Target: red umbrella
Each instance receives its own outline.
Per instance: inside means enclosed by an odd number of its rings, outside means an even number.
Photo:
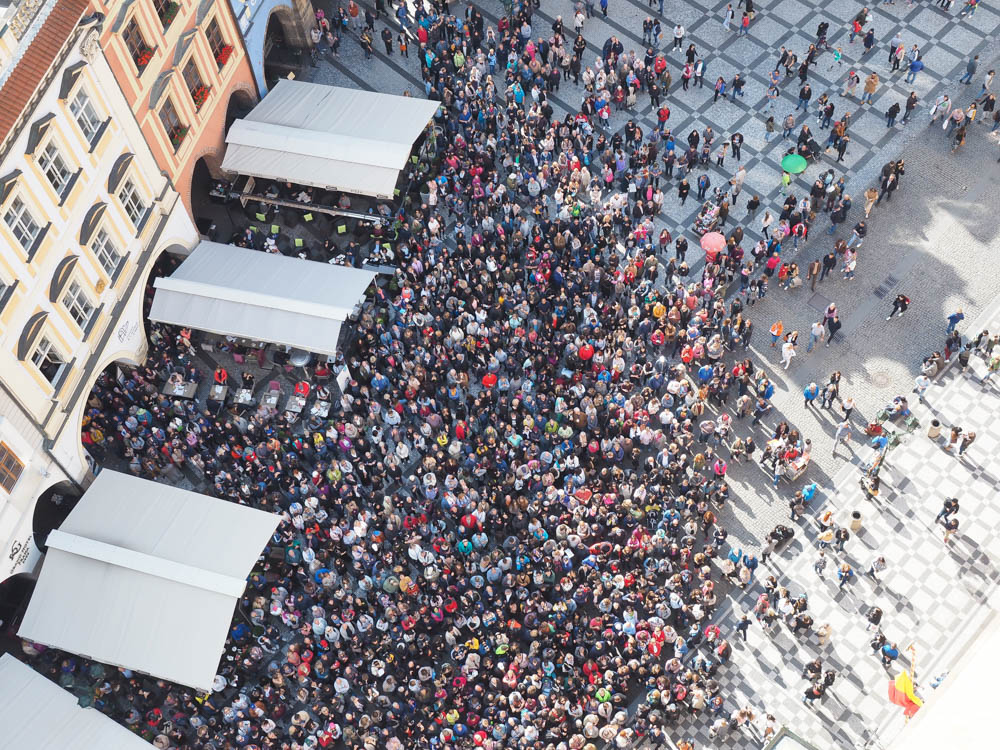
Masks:
[[[578,355],[582,360],[586,361],[592,358],[595,352],[594,348],[591,344],[587,343],[580,347],[578,351]]]
[[[496,385],[497,381],[497,376],[493,373],[488,373],[482,377],[482,381],[483,385],[487,388],[491,388]]]
[[[726,239],[721,232],[710,232],[701,238],[701,249],[713,255],[717,255],[722,252],[726,245]]]

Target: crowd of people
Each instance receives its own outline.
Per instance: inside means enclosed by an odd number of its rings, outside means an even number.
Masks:
[[[581,5],[570,34],[559,19],[542,35],[530,1],[492,28],[472,5],[459,20],[442,7],[399,17],[419,56],[427,95],[439,101],[438,162],[415,202],[399,210],[392,253],[400,270],[364,309],[343,361],[351,376],[328,418],[293,421],[274,408],[212,410],[162,395],[165,380],[200,378],[191,332],[151,324],[149,361],[121,378],[103,377],[88,403],[84,442],[146,478],[181,470],[203,479],[213,495],[281,514],[284,518],[240,604],[214,691],[206,695],[121,670],[97,670],[81,658],[26,644],[38,668],[68,686],[94,683],[94,704],[163,748],[511,748],[563,750],[666,740],[680,716],[705,713],[714,733],[746,730],[765,740],[775,732],[776,718],[727,695],[715,677],[730,659],[734,634],[715,621],[716,609],[730,587],[751,585],[759,562],[752,540],[733,544],[717,519],[729,499],[728,462],[759,461],[772,470],[775,484],[809,462],[810,443],[793,424],[771,418],[772,382],[746,351],[754,329],[745,308],[764,298],[770,280],[793,286],[798,267],[783,261],[825,210],[837,227],[852,207],[843,177],[828,169],[804,196],[787,195],[775,214],[763,206],[762,237],[744,257],[744,229],[727,221],[744,183],[742,168],[722,187],[698,176],[699,231],[726,231],[726,244],[694,274],[687,262],[688,239],[654,227],[670,179],[685,200],[689,175],[714,157],[741,159],[742,134],[672,133],[665,98],[671,83],[663,52],[634,53],[612,36],[592,66],[583,67],[583,26],[594,5]],[[756,610],[761,621],[779,616],[809,633],[808,601],[768,580]],[[650,97],[660,126],[647,132],[631,120],[621,132],[606,132],[611,107],[626,108],[640,95]],[[579,112],[557,118],[547,95],[569,78],[585,87]],[[830,148],[847,148],[849,113],[835,122],[829,100],[817,114],[832,130]],[[871,203],[890,198],[904,170],[901,160],[887,165]],[[863,221],[836,248],[847,267],[864,238]],[[705,64],[690,44],[682,82],[701,84]],[[333,26],[320,22],[316,30],[331,34],[360,22],[353,2]],[[815,484],[790,492],[793,521],[817,492]],[[818,148],[806,124],[791,151],[815,156]],[[791,532],[784,528],[759,546],[764,559]],[[835,676],[816,667],[817,698]],[[821,401],[840,396],[833,378]],[[673,31],[674,48],[683,48],[683,27]],[[740,80],[727,91],[742,96]]]

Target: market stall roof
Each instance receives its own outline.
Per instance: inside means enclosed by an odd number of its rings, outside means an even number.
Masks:
[[[291,346],[310,352],[329,355],[336,354],[341,323],[349,318],[376,276],[374,272],[205,241],[199,244],[170,277],[157,278],[154,282],[155,294],[149,317],[152,320],[214,333]]]
[[[431,120],[440,103],[420,98],[397,96],[286,79],[281,79],[246,118],[236,120],[227,133],[223,169],[240,174],[389,199],[393,197],[398,174],[405,165],[415,140]]]
[[[0,749],[5,750],[37,750],[41,748],[57,748],[63,750],[149,750],[150,745],[97,710],[79,706],[76,697],[9,654],[4,654],[0,659]]]
[[[202,690],[211,691],[236,605],[245,588],[247,576],[279,523],[277,515],[107,469],[101,472],[59,529],[49,534],[43,567],[18,634],[28,640]]]

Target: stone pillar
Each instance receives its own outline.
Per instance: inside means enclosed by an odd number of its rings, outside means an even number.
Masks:
[[[287,13],[279,9],[276,11],[281,14],[279,19],[283,24],[283,29],[286,36],[286,42],[293,47],[302,48],[308,48],[312,46],[310,32],[315,24],[315,12],[311,0],[287,0],[291,10]]]

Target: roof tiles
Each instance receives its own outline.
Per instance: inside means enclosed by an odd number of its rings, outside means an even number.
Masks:
[[[89,5],[89,0],[60,0],[52,10],[0,90],[0,141],[6,139],[57,57],[61,48],[70,35]]]

